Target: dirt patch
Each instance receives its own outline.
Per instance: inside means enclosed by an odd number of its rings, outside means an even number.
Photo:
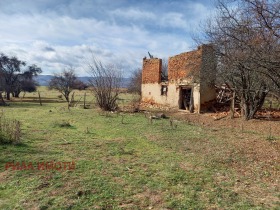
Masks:
[[[214,167],[221,166],[230,169],[234,172],[235,176],[227,177],[227,174],[216,174],[214,178],[217,184],[219,185],[226,181],[234,183],[234,191],[240,196],[249,197],[255,204],[262,205],[272,208],[276,207],[279,200],[280,180],[280,122],[277,117],[272,119],[262,118],[245,121],[240,118],[229,119],[229,116],[216,121],[212,113],[198,114],[192,114],[184,112],[175,112],[167,114],[172,118],[181,121],[185,121],[191,124],[201,125],[206,134],[217,136],[218,142],[200,142],[205,146],[199,146],[204,150],[194,150],[198,155],[204,156],[206,162],[210,164]],[[180,168],[190,168],[184,166]],[[278,116],[278,113],[273,115]]]
[[[192,114],[185,111],[181,111],[177,112],[171,112],[166,115],[179,120],[185,121],[205,126],[219,129],[220,128],[229,128],[236,129],[237,132],[244,131],[252,131],[256,133],[265,134],[269,135],[270,133],[275,136],[279,138],[280,134],[280,118],[267,118],[269,117],[263,118],[259,117],[256,119],[245,121],[241,118],[230,119],[228,113],[224,114],[225,113],[215,114],[211,113],[197,114]],[[225,117],[219,120],[215,120],[222,116],[225,115]],[[280,111],[276,113],[280,116]]]
[[[163,192],[151,191],[150,189],[146,189],[142,192],[138,193],[133,196],[136,201],[138,202],[139,206],[141,206],[145,207],[149,209],[157,209],[161,207],[164,199],[162,193]]]
[[[8,177],[9,173],[9,170],[4,170],[6,171],[0,172],[0,183],[4,183],[4,181],[6,181]]]

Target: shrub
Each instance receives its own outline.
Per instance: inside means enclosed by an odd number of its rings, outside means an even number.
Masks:
[[[3,114],[0,117],[0,143],[13,143],[15,144],[20,143],[22,134],[21,131],[21,125],[19,121],[17,120],[13,120],[5,118]]]
[[[55,122],[54,125],[54,127],[65,128],[73,128],[73,127],[69,121],[66,121],[64,120],[60,122]]]
[[[115,111],[119,108],[118,107],[117,103],[118,97],[121,91],[122,81],[122,73],[120,69],[117,65],[103,65],[101,61],[97,61],[94,57],[91,63],[89,63],[89,71],[91,75],[90,84],[92,87],[93,95],[95,96],[97,105],[103,110],[106,111]]]

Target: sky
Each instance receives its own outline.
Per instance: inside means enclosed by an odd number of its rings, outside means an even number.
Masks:
[[[215,8],[212,0],[87,0],[0,0],[0,52],[12,56],[16,56],[30,65],[35,64],[42,68],[44,75],[58,73],[70,66],[75,67],[77,76],[89,76],[87,66],[93,57],[105,64],[115,64],[122,68],[125,77],[129,77],[132,71],[142,66],[142,60],[150,52],[154,57],[165,58],[197,48],[192,36],[199,31],[199,26],[205,22]]]

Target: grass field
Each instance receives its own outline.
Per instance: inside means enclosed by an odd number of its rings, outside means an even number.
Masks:
[[[100,112],[97,108],[83,109],[80,104],[68,110],[65,102],[59,98],[59,93],[40,88],[43,104],[39,105],[37,93],[26,94],[25,98],[10,103],[10,106],[2,108],[5,117],[19,120],[22,125],[22,143],[18,145],[0,144],[0,209],[180,209],[279,209],[280,204],[279,181],[279,136],[274,136],[273,141],[267,140],[267,135],[259,132],[249,131],[238,132],[224,128],[216,129],[182,121],[176,121],[177,128],[170,127],[169,119],[154,120],[152,125],[143,113],[124,113],[118,114]],[[56,169],[52,167],[45,170],[38,170],[37,165],[46,162],[57,163],[74,162],[75,168]],[[7,162],[18,163],[32,163],[34,169],[15,170],[11,167],[6,170]],[[130,95],[122,95],[122,103],[128,103]],[[75,96],[76,100],[83,96],[84,92],[76,91]],[[93,97],[88,94],[87,103],[92,103]],[[260,154],[255,151],[265,151]]]

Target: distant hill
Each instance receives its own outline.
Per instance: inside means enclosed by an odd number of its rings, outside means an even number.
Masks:
[[[51,75],[39,75],[35,77],[34,76],[35,81],[41,86],[48,86],[49,81],[50,81],[53,76]]]
[[[38,75],[35,79],[40,86],[48,86],[49,82],[52,78],[54,76],[50,75]],[[130,78],[123,78],[122,81],[122,88],[127,88],[130,81]],[[80,80],[85,83],[89,83],[88,82],[91,77],[76,77]]]

